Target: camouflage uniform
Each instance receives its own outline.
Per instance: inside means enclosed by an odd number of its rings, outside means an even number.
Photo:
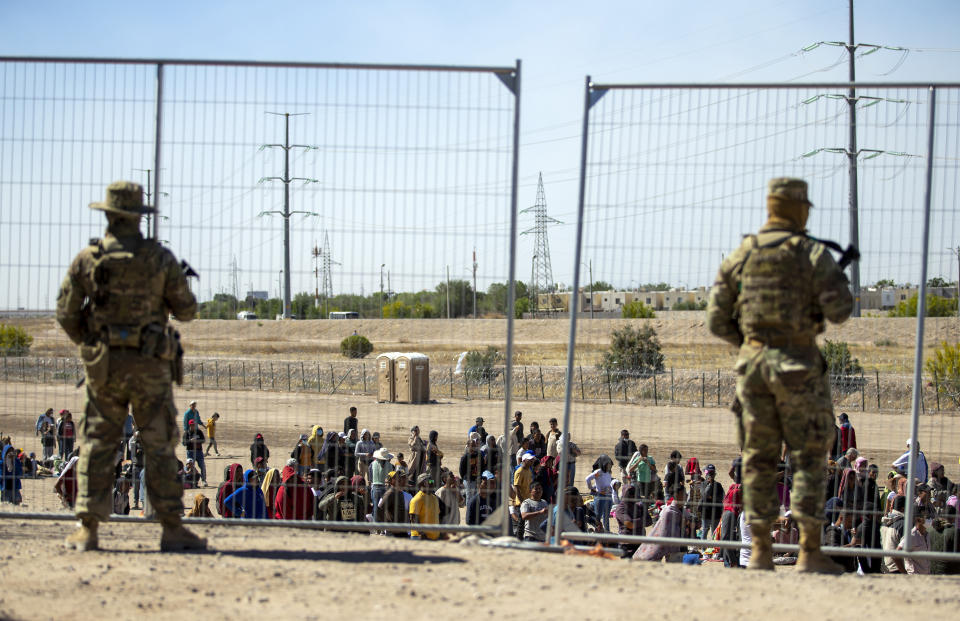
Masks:
[[[152,210],[142,205],[142,186],[128,182],[117,182],[108,186],[106,202],[90,205],[112,216],[104,239],[95,239],[75,257],[61,286],[57,302],[57,320],[74,343],[78,344],[86,372],[86,404],[79,426],[82,448],[79,464],[76,514],[83,524],[93,523],[93,546],[74,546],[83,549],[96,548],[96,522],[106,520],[111,512],[116,452],[123,435],[124,422],[130,408],[140,432],[147,473],[147,495],[165,529],[180,529],[183,488],[177,477],[175,450],[179,435],[171,384],[181,355],[179,336],[167,323],[168,314],[186,322],[194,318],[197,303],[187,284],[183,271],[172,253],[153,240],[143,238],[139,230],[139,216]]]
[[[769,220],[756,235],[746,236],[738,249],[724,259],[709,297],[708,326],[713,334],[739,347],[737,396],[742,407],[740,438],[743,450],[744,504],[746,521],[764,529],[778,516],[779,504],[776,493],[776,481],[781,442],[786,442],[794,475],[790,510],[799,523],[818,524],[822,521],[823,471],[833,432],[832,404],[825,363],[814,339],[825,330],[824,321],[843,322],[852,311],[852,298],[846,277],[825,246],[803,235],[807,216],[806,183],[796,179],[771,179],[768,198]]]

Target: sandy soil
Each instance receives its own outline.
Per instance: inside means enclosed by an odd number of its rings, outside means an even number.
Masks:
[[[328,356],[339,359],[339,342],[355,330],[368,337],[375,347],[374,353],[389,351],[418,351],[429,354],[434,364],[452,364],[461,350],[491,346],[504,350],[506,341],[506,319],[458,320],[365,320],[335,321],[243,321],[199,320],[180,326],[188,355],[196,357],[243,357],[321,360]],[[640,320],[606,319],[582,320],[578,322],[577,353],[583,364],[593,364],[609,343],[611,330],[628,323],[652,325],[660,337],[669,366],[680,368],[730,368],[734,356],[733,349],[707,332],[704,312],[691,312],[662,319]],[[868,369],[899,370],[912,368],[913,348],[916,338],[916,320],[907,318],[860,318],[850,320],[839,326],[830,326],[822,338],[847,342]],[[515,321],[516,364],[565,364],[569,323],[566,318]],[[75,355],[75,350],[52,318],[7,320],[25,327],[34,338],[32,351],[37,355]],[[955,318],[931,318],[926,321],[925,348],[934,347],[944,340],[960,342],[960,322]]]
[[[911,576],[827,577],[798,574],[790,568],[759,574],[724,569],[719,562],[698,566],[670,565],[480,547],[450,542],[412,542],[383,537],[237,527],[194,527],[210,540],[211,550],[200,554],[160,554],[158,526],[109,524],[101,528],[102,551],[83,553],[61,551],[61,537],[73,527],[63,523],[34,523],[0,520],[2,588],[0,592],[0,619],[179,619],[197,617],[206,619],[267,618],[301,619],[360,618],[406,619],[427,618],[514,618],[605,619],[644,616],[679,619],[762,619],[917,618],[921,608],[926,618],[954,618],[960,598],[958,577]]]

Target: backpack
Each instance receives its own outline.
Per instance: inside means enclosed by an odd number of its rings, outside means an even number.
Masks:
[[[790,335],[802,332],[808,313],[813,267],[809,257],[805,235],[789,234],[769,242],[760,245],[757,234],[748,236],[750,247],[742,264],[739,280],[740,290],[736,306],[741,332],[747,337],[772,333]]]

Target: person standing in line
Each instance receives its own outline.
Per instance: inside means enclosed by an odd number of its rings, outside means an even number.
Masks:
[[[409,503],[409,523],[413,525],[422,524],[439,524],[440,511],[439,506],[439,499],[432,491],[432,485],[430,473],[423,473],[417,479],[416,485],[418,492]],[[420,531],[411,529],[410,535],[411,539],[425,539],[436,540],[440,538],[440,533],[436,531]]]
[[[135,429],[133,434],[128,443],[128,452],[130,456],[132,476],[132,485],[134,497],[134,504],[133,509],[140,509],[141,492],[141,478],[145,465],[143,446],[140,435],[140,429]]]
[[[613,505],[613,492],[611,471],[613,462],[607,458],[600,463],[600,468],[588,474],[585,481],[588,489],[593,493],[595,511],[603,526],[603,532],[610,532],[609,525],[610,512]]]
[[[614,449],[614,458],[617,462],[619,467],[619,474],[622,482],[627,486],[630,482],[630,478],[627,472],[627,467],[633,454],[637,451],[636,444],[630,437],[629,431],[626,428],[620,431],[620,438]]]
[[[473,433],[478,433],[480,436],[480,444],[482,445],[486,443],[486,438],[488,434],[483,425],[484,421],[483,417],[477,417],[475,420],[475,424],[469,428],[468,433],[468,437]]]
[[[407,442],[411,452],[408,472],[409,478],[415,480],[421,474],[426,471],[426,444],[421,437],[419,426],[415,425],[410,429],[410,435]]]
[[[548,503],[542,498],[543,490],[540,483],[534,481],[530,488],[530,497],[524,500],[520,506],[520,514],[525,523],[523,537],[523,541],[534,542],[544,542],[546,533],[542,526],[547,517],[549,509]]]
[[[189,430],[189,425],[191,420],[193,420],[199,429],[204,424],[197,408],[197,401],[194,400],[189,403],[189,407],[183,416],[183,431],[185,432]]]
[[[196,421],[191,419],[188,425],[188,430],[184,432],[182,442],[186,449],[187,459],[192,459],[198,467],[204,488],[207,484],[206,479],[206,470],[204,456],[203,446],[205,438]]]
[[[715,530],[719,523],[723,510],[724,490],[722,485],[716,481],[716,467],[712,464],[708,464],[704,471],[705,480],[701,484],[699,512],[702,523],[702,539],[713,539]]]
[[[756,235],[747,235],[738,249],[724,258],[709,297],[707,316],[710,332],[740,349],[737,361],[738,436],[743,439],[744,512],[751,531],[765,536],[753,536],[750,569],[774,569],[768,534],[779,511],[776,485],[781,446],[785,441],[795,475],[791,511],[801,530],[797,570],[836,574],[844,570],[819,551],[823,523],[824,467],[833,438],[833,411],[826,365],[814,339],[825,330],[825,321],[840,323],[849,318],[854,304],[846,277],[824,244],[807,237],[805,228],[811,203],[807,197],[807,182],[792,178],[775,178],[768,183],[767,206],[768,219]]]
[[[129,182],[116,182],[107,187],[106,200],[90,207],[104,211],[108,222],[105,238],[95,239],[75,257],[61,286],[57,300],[57,321],[78,348],[85,367],[86,398],[81,429],[83,447],[78,468],[79,487],[75,511],[81,526],[64,541],[67,548],[83,551],[98,549],[98,523],[108,519],[112,507],[116,449],[122,435],[124,421],[131,409],[141,434],[147,470],[146,485],[150,504],[163,527],[160,545],[163,551],[206,548],[206,541],[181,526],[183,484],[177,480],[176,441],[176,411],[171,384],[182,381],[182,349],[177,331],[167,325],[170,315],[180,321],[193,320],[197,305],[182,268],[172,253],[155,240],[144,238],[140,231],[140,216],[156,210],[143,204],[143,186]]]
[[[358,409],[354,406],[349,407],[349,414],[344,420],[344,426],[343,433],[347,436],[349,436],[351,430],[358,432],[358,422],[357,418],[358,414]]]
[[[215,412],[212,417],[208,419],[206,423],[207,435],[207,445],[205,451],[205,455],[209,455],[211,447],[214,449],[216,456],[220,455],[215,435],[216,431],[216,426],[220,416],[218,412]]]
[[[76,437],[76,428],[73,420],[72,413],[68,410],[64,409],[60,411],[60,419],[57,426],[57,433],[59,450],[59,454],[62,459],[69,459],[74,449]]]

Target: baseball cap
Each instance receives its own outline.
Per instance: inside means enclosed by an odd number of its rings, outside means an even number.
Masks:
[[[495,475],[490,471],[488,470],[484,470],[481,475],[484,479],[491,480],[495,479]]]
[[[715,465],[711,464],[708,464],[705,468],[704,472],[711,472],[715,473],[716,469]]]
[[[534,454],[530,452],[526,452],[521,456],[521,461],[525,462],[530,460],[534,460],[536,459],[535,454]]]

